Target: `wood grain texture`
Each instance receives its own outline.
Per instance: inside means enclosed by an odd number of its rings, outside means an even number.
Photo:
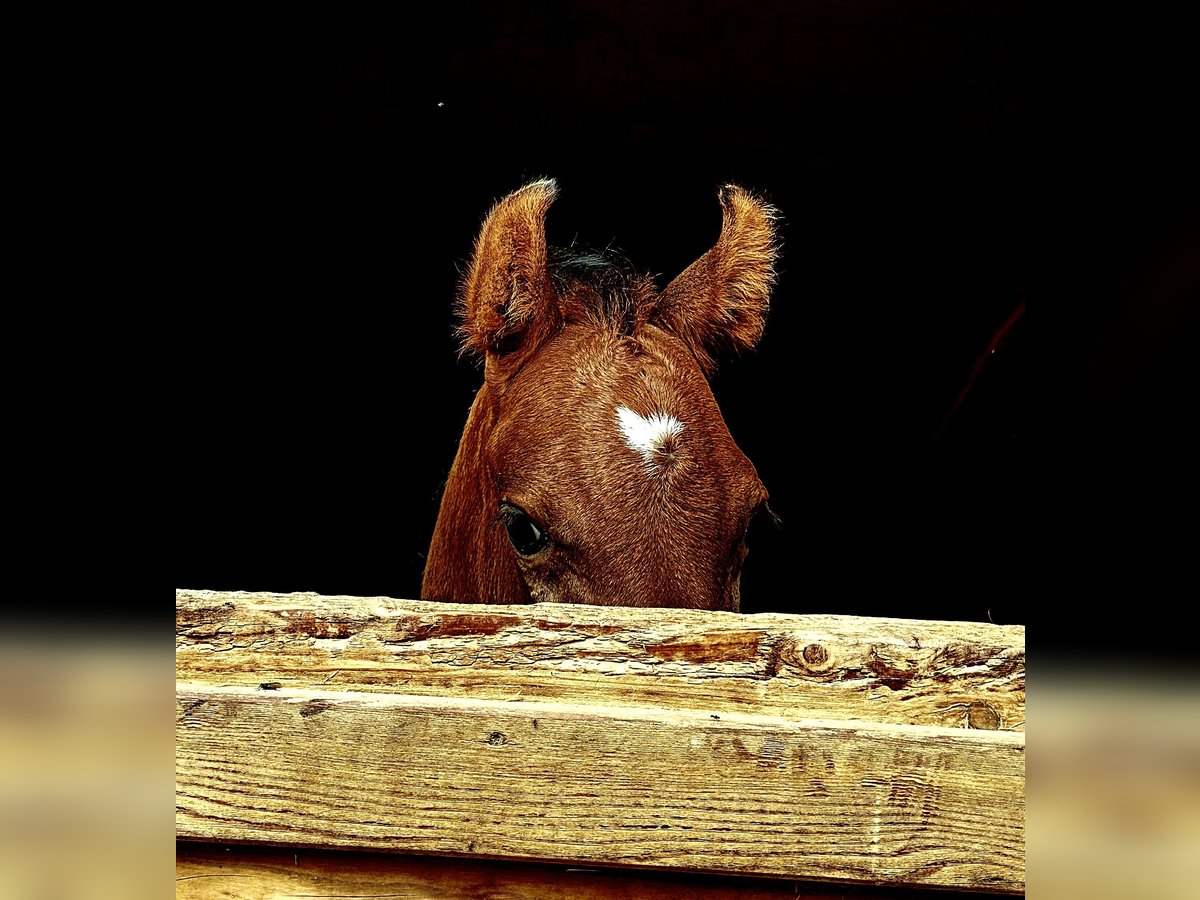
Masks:
[[[436,697],[282,687],[272,690],[179,683],[177,687],[176,771],[177,835],[184,838],[563,861],[894,884],[1021,892],[1024,884],[1024,735],[1019,733],[701,712],[686,710]]]
[[[1019,626],[827,616],[745,615],[670,609],[633,609],[566,605],[488,606],[298,594],[234,593],[177,590],[177,678],[212,684],[270,689],[316,687],[429,696],[540,700],[578,704],[693,709],[718,714],[741,712],[789,718],[808,717],[1023,732],[1025,715],[1025,629]]]
[[[586,868],[477,860],[266,848],[181,843],[176,850],[176,897],[180,900],[272,900],[302,897],[402,898],[406,900],[515,900],[681,900],[838,900],[862,897],[877,900],[909,900],[929,894],[906,889],[854,888],[844,885],[803,884],[772,879]],[[956,900],[967,895],[939,890],[938,900]]]

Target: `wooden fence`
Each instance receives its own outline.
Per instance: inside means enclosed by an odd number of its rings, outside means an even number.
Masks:
[[[652,896],[678,890],[662,878],[695,879],[699,873],[841,883],[1016,893],[1024,891],[1025,634],[1022,627],[967,623],[551,605],[455,605],[390,599],[179,590],[177,594],[176,830],[178,845],[178,896],[368,895],[363,886],[409,885],[395,896],[433,896],[440,877],[451,895],[484,896],[506,876],[549,885],[539,896]],[[565,868],[642,867],[638,889],[614,877],[592,878],[586,891]],[[753,891],[708,877],[702,896],[783,896],[765,880]],[[337,849],[510,861],[514,864],[329,854]]]

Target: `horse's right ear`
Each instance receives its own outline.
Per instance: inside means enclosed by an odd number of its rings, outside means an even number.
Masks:
[[[475,351],[487,360],[488,367],[514,351],[536,345],[559,323],[560,313],[557,299],[549,273],[544,220],[557,192],[554,180],[546,179],[529,184],[499,201],[487,216],[477,239],[469,270],[463,282],[459,301],[460,329],[464,351]]]

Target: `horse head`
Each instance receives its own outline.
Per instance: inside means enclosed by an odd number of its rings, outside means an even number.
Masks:
[[[719,192],[724,221],[716,244],[659,292],[651,279],[608,255],[557,251],[547,246],[544,220],[557,191],[553,181],[537,181],[500,200],[485,219],[459,297],[463,349],[482,358],[484,373],[447,483],[425,570],[422,594],[425,599],[500,603],[538,601],[737,610],[747,525],[766,505],[767,491],[727,428],[708,382],[718,358],[754,347],[762,335],[774,276],[774,209],[732,184]]]

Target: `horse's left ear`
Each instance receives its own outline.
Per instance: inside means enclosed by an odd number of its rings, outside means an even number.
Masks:
[[[777,253],[774,223],[778,216],[774,208],[737,185],[725,185],[718,194],[723,210],[722,230],[716,244],[670,283],[658,298],[650,317],[651,321],[675,333],[690,346],[706,374],[711,374],[720,355],[754,348],[763,333],[771,289],[775,280],[774,264]]]
[[[557,193],[555,181],[547,179],[531,183],[500,200],[486,218],[476,242],[472,262],[462,285],[459,307],[464,350],[475,351],[485,358],[488,370],[515,351],[535,344],[557,324],[560,315],[555,291],[549,274],[545,228],[545,216]]]

